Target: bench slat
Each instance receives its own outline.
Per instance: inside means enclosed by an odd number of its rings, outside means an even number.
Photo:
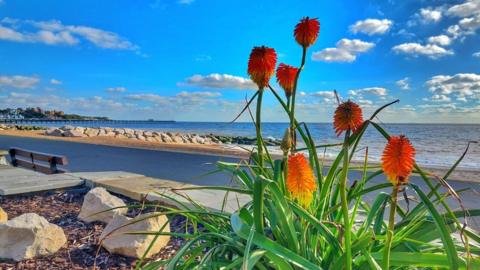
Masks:
[[[50,167],[42,164],[32,164],[31,162],[20,159],[16,159],[15,163],[16,161],[17,166],[25,168],[30,169],[46,174],[60,173],[64,173],[68,171],[61,169],[58,169],[58,167],[56,172],[52,171]]]
[[[19,148],[12,148],[9,150],[14,152],[13,154],[17,156],[23,156],[21,157],[31,158],[33,155],[33,159],[35,160],[48,162],[49,163],[53,161],[57,164],[62,165],[67,165],[68,161],[66,157],[64,156],[60,156],[46,153],[38,152],[31,151]]]

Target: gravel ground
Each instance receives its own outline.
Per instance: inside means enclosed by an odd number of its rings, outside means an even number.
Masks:
[[[137,260],[108,253],[105,249],[101,248],[96,256],[100,236],[102,231],[106,225],[98,222],[88,224],[76,219],[80,211],[84,194],[78,192],[66,191],[64,192],[47,192],[39,194],[24,195],[9,197],[0,197],[0,205],[8,214],[10,219],[25,213],[36,213],[44,217],[50,222],[62,227],[67,237],[67,243],[56,254],[46,257],[27,260],[21,262],[7,261],[0,261],[0,270],[15,269],[34,269],[43,270],[47,269],[51,270],[70,269],[92,269],[96,260],[96,269],[134,269]],[[173,256],[183,243],[181,239],[172,237],[167,246],[158,254],[149,260],[154,260],[165,259]],[[179,216],[170,217],[171,231],[177,231],[182,230],[184,222],[183,218]],[[133,217],[142,210],[130,209],[128,215]],[[135,202],[122,197],[127,204],[132,204]],[[152,211],[152,208],[144,211],[145,212]]]

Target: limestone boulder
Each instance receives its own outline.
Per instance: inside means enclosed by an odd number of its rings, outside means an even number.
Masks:
[[[63,134],[63,136],[68,137],[84,137],[88,136],[86,135],[85,134],[74,129],[70,130],[66,130]]]
[[[44,218],[34,213],[28,213],[9,220],[4,224],[0,224],[0,258],[20,261],[36,257],[51,255],[58,251],[67,241],[66,237],[62,228],[54,224],[50,223]]]
[[[6,212],[1,208],[0,209],[0,224],[3,224],[7,222],[8,220],[8,216]]]
[[[56,128],[50,128],[45,131],[45,135],[52,136],[63,136],[63,130]]]
[[[170,232],[170,228],[167,217],[158,213],[150,213],[146,214],[140,215],[132,219],[126,216],[116,215],[103,231],[100,237],[102,241],[102,246],[111,253],[134,258],[141,258],[155,237],[154,235],[130,235],[125,233],[140,231],[158,232],[163,228],[162,232]],[[158,253],[162,248],[166,246],[170,239],[169,235],[163,235],[158,237],[150,250],[146,256],[148,258]]]
[[[162,142],[166,143],[170,143],[174,141],[172,139],[168,134],[162,133],[160,134]]]
[[[85,195],[81,210],[78,218],[83,221],[88,223],[92,222],[97,221],[108,223],[112,220],[113,216],[117,214],[121,215],[126,214],[128,208],[116,208],[119,207],[125,207],[126,205],[121,199],[109,193],[106,189],[101,187],[98,187],[91,190]]]
[[[99,131],[98,129],[92,128],[86,128],[84,133],[89,137],[94,137],[98,135]]]

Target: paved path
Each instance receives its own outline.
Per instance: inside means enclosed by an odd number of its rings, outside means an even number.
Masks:
[[[228,185],[230,181],[230,176],[218,174],[203,176],[215,169],[214,163],[220,160],[234,162],[238,159],[210,155],[179,153],[164,151],[136,149],[58,141],[4,136],[0,136],[0,149],[7,149],[12,146],[16,146],[37,151],[66,155],[70,162],[68,169],[73,172],[126,171],[156,178],[173,180],[184,183],[199,185]],[[480,208],[480,185],[476,183],[450,181],[450,184],[456,189],[470,188],[469,191],[462,193],[462,199],[465,206],[471,209],[476,209]],[[419,177],[412,177],[411,181],[427,191],[426,186]],[[372,179],[372,184],[385,182],[386,180],[382,175]],[[360,172],[351,172],[350,179],[360,179]],[[458,203],[453,200],[448,200],[452,208],[458,209]],[[370,194],[367,200],[372,201],[374,194]]]

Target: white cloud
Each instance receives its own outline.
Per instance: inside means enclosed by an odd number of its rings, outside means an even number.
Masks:
[[[157,105],[164,106],[171,108],[175,108],[178,110],[179,106],[199,106],[207,104],[219,104],[220,100],[217,98],[221,97],[221,93],[217,92],[202,91],[194,92],[182,91],[172,96],[164,96],[156,94],[134,94],[125,96],[126,100],[138,101],[142,101],[152,103]]]
[[[473,53],[472,56],[475,57],[480,58],[480,50],[479,52]]]
[[[62,81],[52,78],[50,81],[50,84],[55,85],[61,85],[62,83]]]
[[[322,97],[324,98],[328,98],[332,99],[335,98],[335,94],[334,91],[319,91],[311,93],[312,96]]]
[[[450,16],[462,17],[462,18],[474,15],[478,15],[480,12],[480,1],[476,0],[468,0],[461,4],[455,5],[449,8],[446,13]]]
[[[442,13],[440,9],[425,8],[421,8],[419,13],[421,20],[424,23],[436,23],[440,21],[442,17]]]
[[[179,83],[180,86],[185,85],[185,84],[194,86],[210,88],[235,89],[248,89],[253,90],[259,88],[249,79],[245,78],[231,75],[227,74],[222,74],[215,73],[204,76],[202,75],[195,75],[186,79],[184,83]]]
[[[452,76],[448,75],[440,75],[434,76],[426,82],[426,84],[431,92],[435,94],[442,95],[448,95],[453,94],[460,98],[467,96],[480,98],[480,74],[470,73],[459,73]]]
[[[474,32],[478,29],[480,28],[480,15],[478,15],[474,17],[464,18],[459,21],[459,24],[461,28],[473,33]]]
[[[372,94],[378,96],[386,96],[388,92],[389,91],[385,88],[381,87],[366,87],[368,88],[355,89],[349,90],[348,93],[349,95],[354,96],[360,96],[364,94]]]
[[[433,44],[437,44],[441,46],[447,46],[451,44],[451,38],[446,35],[439,35],[437,36],[433,36],[428,38],[428,42]]]
[[[98,47],[108,49],[127,50],[131,50],[139,53],[139,47],[126,39],[115,33],[96,28],[79,25],[65,25],[60,21],[56,20],[46,21],[22,20],[7,18],[2,19],[0,26],[0,39],[17,42],[32,43],[41,43],[49,45],[64,45],[71,46],[79,44],[81,40],[85,40],[93,44]]]
[[[434,44],[428,44],[424,45],[417,43],[405,43],[393,47],[392,50],[399,54],[403,54],[410,55],[415,57],[420,56],[426,56],[433,59],[437,59],[449,55],[454,55],[453,51],[446,49]]]
[[[378,19],[368,19],[364,20],[361,20],[350,26],[350,31],[356,34],[357,33],[361,32],[369,35],[382,34],[388,32],[391,27],[393,23],[391,20],[385,19],[380,20]]]
[[[327,48],[321,51],[314,52],[312,55],[312,60],[316,61],[335,62],[351,62],[355,61],[358,55],[366,52],[376,45],[373,43],[362,41],[358,39],[354,39],[352,40],[343,38],[336,43],[336,48]]]
[[[11,76],[0,75],[0,85],[3,85],[12,87],[20,89],[25,89],[32,88],[37,85],[40,80],[38,77],[31,76],[33,77],[23,76],[19,75]]]
[[[111,88],[107,88],[106,91],[109,93],[122,93],[126,91],[127,89],[124,87],[109,87]]]
[[[431,99],[432,101],[437,102],[449,102],[451,101],[450,97],[447,96],[442,94],[436,94],[431,97]]]
[[[396,84],[400,89],[405,90],[409,90],[410,88],[409,81],[411,80],[407,77],[404,78],[400,80],[396,81]]]
[[[198,55],[195,57],[195,61],[202,62],[207,61],[211,61],[212,59],[213,58],[209,55],[202,54]]]

